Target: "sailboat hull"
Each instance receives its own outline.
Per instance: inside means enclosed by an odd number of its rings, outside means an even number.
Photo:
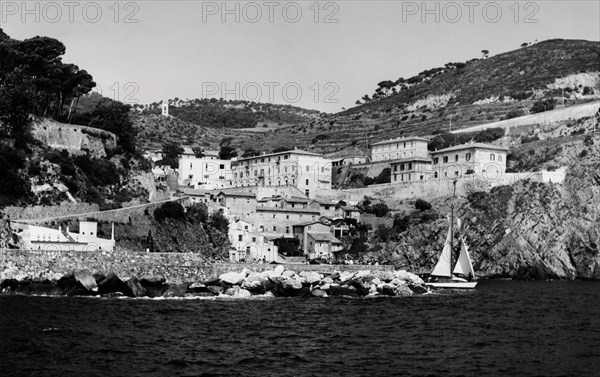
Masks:
[[[442,282],[430,283],[428,282],[424,285],[435,288],[464,289],[473,289],[477,286],[477,282]]]

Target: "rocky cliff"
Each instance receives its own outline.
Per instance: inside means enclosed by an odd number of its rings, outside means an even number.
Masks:
[[[402,232],[386,242],[379,240],[371,245],[371,251],[363,255],[363,259],[391,262],[398,266],[411,266],[415,271],[429,272],[436,262],[445,240],[449,222],[444,218],[450,211],[450,204],[454,202],[457,214],[463,221],[463,232],[469,245],[476,272],[479,276],[536,279],[564,278],[600,279],[600,154],[597,147],[597,136],[596,144],[586,146],[581,143],[571,146],[579,151],[569,163],[567,177],[563,184],[542,183],[527,181],[521,181],[512,186],[503,186],[492,189],[489,193],[483,192],[474,193],[467,198],[445,198],[434,202],[433,210],[414,214],[408,218]]]

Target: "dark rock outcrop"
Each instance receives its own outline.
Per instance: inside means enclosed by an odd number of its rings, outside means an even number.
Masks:
[[[127,284],[120,279],[117,275],[113,273],[109,273],[107,277],[98,285],[98,293],[103,295],[108,294],[115,293],[119,292],[126,296],[133,297],[135,296]]]

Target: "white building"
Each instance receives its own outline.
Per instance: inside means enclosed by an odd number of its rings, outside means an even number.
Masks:
[[[319,189],[331,189],[332,162],[318,154],[296,149],[288,151],[261,155],[232,161],[233,185],[237,187],[262,186],[268,187],[275,186],[293,186],[300,190],[306,197],[314,198]]]
[[[114,230],[114,225],[113,223],[111,239],[99,238],[97,235],[97,222],[89,221],[79,221],[79,233],[70,232],[68,226],[65,230],[60,227],[56,229],[15,222],[11,223],[13,227],[17,232],[24,250],[62,251],[91,251],[96,250],[113,251],[115,247]]]
[[[495,180],[505,173],[506,169],[506,160],[508,148],[491,144],[477,143],[469,143],[467,144],[459,145],[432,152],[431,153],[433,178],[459,178],[468,175],[474,175],[483,177],[490,180]]]
[[[268,263],[273,261],[277,261],[278,247],[271,241],[266,238],[264,234],[258,233],[252,223],[240,220],[230,224],[228,235],[233,249],[230,253],[230,259],[233,263],[242,261],[249,262],[258,262],[263,261]]]
[[[180,186],[186,186],[204,190],[214,190],[231,187],[232,183],[231,165],[233,161],[227,160],[220,160],[213,157],[215,156],[206,156],[201,158],[197,158],[193,156],[185,155],[179,158],[179,175],[178,182]]]
[[[427,148],[429,140],[425,138],[413,136],[415,137],[407,137],[382,141],[372,144],[372,157],[371,162],[380,161],[384,161],[402,159],[412,157],[428,157],[429,153]]]

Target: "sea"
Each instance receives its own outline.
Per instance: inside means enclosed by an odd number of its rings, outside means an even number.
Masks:
[[[519,281],[482,281],[474,291],[448,291],[409,297],[387,298],[349,298],[151,299],[65,297],[0,296],[0,376],[263,376],[600,376],[600,282],[572,281],[523,282]]]

